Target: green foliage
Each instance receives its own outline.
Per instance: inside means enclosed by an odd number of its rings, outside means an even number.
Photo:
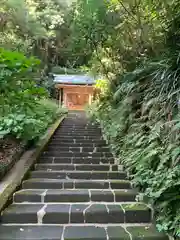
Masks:
[[[40,62],[35,57],[27,58],[22,54],[16,52],[6,51],[0,48],[0,86],[1,90],[0,97],[1,108],[0,115],[0,137],[2,138],[8,135],[13,135],[14,137],[28,141],[29,140],[38,139],[44,132],[51,123],[60,115],[61,111],[56,104],[51,102],[47,100],[41,100],[43,99],[48,96],[48,95],[45,89],[41,87],[38,81],[34,80],[34,72],[37,71],[37,67]]]
[[[51,70],[52,65],[61,66],[54,69],[56,73],[64,73],[63,67],[70,69],[75,69],[82,65],[87,65],[87,69],[91,69],[92,73],[108,81],[98,81],[97,85],[102,94],[93,105],[93,118],[101,122],[105,134],[105,138],[109,141],[114,152],[122,163],[126,166],[134,183],[138,186],[148,201],[154,205],[158,229],[167,231],[176,237],[180,235],[179,191],[180,187],[179,164],[179,130],[180,126],[179,119],[180,68],[179,43],[180,4],[178,0],[171,1],[163,0],[140,1],[118,0],[78,0],[69,2],[53,0],[22,0],[18,2],[14,0],[2,1],[0,8],[0,45],[10,49],[20,49],[28,55],[37,55],[47,67],[44,75]],[[33,58],[28,59],[21,55],[1,50],[0,67],[0,104],[4,107],[0,110],[1,120],[1,135],[12,134],[18,137],[31,139],[39,136],[53,117],[56,110],[52,112],[40,104],[40,100],[47,96],[42,85],[50,88],[50,84],[43,75],[42,81],[34,80],[32,70],[37,71],[37,59]],[[31,133],[26,132],[28,128]]]
[[[175,236],[179,236],[180,224],[179,200],[180,192],[180,166],[179,162],[180,150],[179,145],[180,141],[179,130],[179,112],[177,109],[178,91],[175,89],[180,89],[180,87],[168,90],[169,95],[167,95],[168,83],[166,83],[165,67],[163,66],[164,71],[162,71],[157,63],[156,67],[151,68],[151,79],[148,79],[149,70],[143,71],[140,69],[135,71],[130,74],[119,77],[119,84],[114,92],[107,92],[91,106],[90,113],[95,120],[100,122],[103,128],[104,136],[109,142],[114,152],[121,164],[124,164],[130,175],[134,184],[139,187],[145,198],[154,206],[157,222],[158,229],[167,231],[171,233]],[[173,82],[173,71],[177,71],[178,68],[171,70],[171,82]],[[168,120],[169,114],[174,111],[173,119]],[[159,78],[162,78],[162,86],[159,86]],[[157,68],[159,68],[159,73],[157,76]],[[166,88],[163,93],[162,88]]]
[[[66,24],[64,20],[64,16],[69,13],[69,18],[72,18],[69,12],[71,8],[70,7],[69,1],[64,1],[48,0],[44,1],[30,0],[24,1],[26,0],[8,0],[6,1],[2,0],[0,8],[0,46],[10,50],[17,50],[22,51],[26,54],[30,55],[34,55],[41,59],[42,64],[49,65],[52,63],[58,63],[58,59],[61,47],[64,47],[69,29],[69,25]]]
[[[108,90],[109,83],[107,79],[100,79],[102,78],[98,79],[97,78],[95,87],[101,91],[101,93],[105,94]]]
[[[16,110],[24,109],[28,110],[32,106],[35,101],[41,97],[48,95],[43,87],[38,87],[38,83],[33,78],[33,71],[36,71],[40,61],[32,57],[27,59],[24,55],[17,52],[5,51],[4,49],[0,49],[0,86],[1,90],[0,97],[0,103],[3,107],[1,110],[1,114],[4,115],[10,110],[12,112],[16,112]]]
[[[119,162],[125,166],[134,185],[138,187],[141,193],[139,197],[144,196],[144,200],[152,204],[155,210],[155,214],[158,231],[165,231],[173,235],[175,239],[179,239],[180,235],[180,160],[179,109],[180,78],[179,55],[179,10],[180,8],[179,1],[167,2],[169,1],[139,1],[122,1],[109,1],[108,8],[114,15],[118,12],[119,23],[114,27],[105,42],[101,42],[98,46],[98,57],[95,53],[91,61],[93,71],[100,72],[109,80],[108,89],[102,92],[100,97],[89,108],[89,114],[95,121],[99,121],[103,129],[104,137],[108,140],[111,147]]]
[[[57,104],[49,100],[40,100],[40,102],[37,101],[35,105],[32,107],[31,111],[27,111],[24,114],[21,112],[16,111],[16,113],[10,113],[5,116],[0,118],[0,136],[1,138],[7,135],[10,135],[20,139],[26,140],[26,141],[39,139],[51,123],[53,123],[57,118],[66,113],[65,109],[58,108]]]

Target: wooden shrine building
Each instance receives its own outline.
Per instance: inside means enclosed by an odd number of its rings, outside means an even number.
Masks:
[[[94,93],[94,89],[95,79],[87,75],[58,75],[54,74],[54,77],[55,87],[58,93],[58,97],[59,105],[63,105],[66,107],[70,110],[83,110],[86,105],[91,103],[93,98]]]

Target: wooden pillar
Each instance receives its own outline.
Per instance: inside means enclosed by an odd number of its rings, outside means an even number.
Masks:
[[[61,103],[61,88],[58,88],[59,94],[59,106],[60,108],[62,104]]]
[[[58,97],[59,95],[58,100],[58,105],[60,106],[64,105],[63,104],[64,97],[63,88],[59,87],[61,88],[58,88],[58,94],[59,92]]]
[[[65,91],[63,95],[63,103],[65,107],[68,107],[67,100],[67,92]]]

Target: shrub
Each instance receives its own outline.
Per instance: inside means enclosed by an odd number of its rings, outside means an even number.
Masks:
[[[0,96],[0,103],[2,107],[0,111],[0,137],[3,138],[7,135],[11,135],[19,139],[28,141],[29,140],[38,139],[52,122],[61,114],[61,109],[58,109],[58,105],[47,99],[43,99],[48,97],[48,93],[39,83],[34,77],[34,73],[38,70],[39,60],[33,57],[29,58],[25,57],[22,53],[6,51],[4,49],[0,49],[0,87],[1,91]]]
[[[58,105],[51,100],[45,99],[38,101],[32,106],[31,110],[25,112],[19,111],[13,112],[15,113],[10,113],[5,116],[0,118],[0,134],[1,138],[7,135],[11,135],[19,139],[26,140],[26,141],[30,140],[37,139],[43,134],[50,124],[54,122],[57,118],[64,114],[66,110],[58,107]]]
[[[1,106],[0,111],[0,178],[2,178],[20,156],[20,155],[24,150],[26,145],[28,147],[35,143],[44,133],[50,124],[51,124],[59,117],[67,111],[65,109],[59,108],[57,104],[48,98],[48,93],[44,86],[45,84],[41,82],[38,78],[35,78],[38,72],[39,60],[33,57],[29,58],[25,57],[22,53],[6,51],[4,49],[0,49],[0,102]]]

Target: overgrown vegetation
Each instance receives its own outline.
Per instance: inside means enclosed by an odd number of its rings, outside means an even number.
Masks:
[[[51,123],[52,123],[61,115],[65,113],[65,110],[59,108],[52,100],[48,99],[48,93],[46,89],[40,85],[39,78],[35,78],[33,74],[38,73],[38,66],[41,62],[33,57],[27,58],[22,54],[17,52],[7,51],[3,49],[0,49],[0,102],[1,106],[0,113],[0,177],[2,177],[14,162],[15,154],[31,142],[31,144],[36,142],[42,135]]]
[[[100,42],[98,46],[98,55],[94,55],[91,61],[93,71],[100,72],[107,78],[107,85],[100,85],[102,92],[100,96],[89,109],[89,113],[94,120],[99,121],[102,126],[105,138],[107,138],[119,162],[125,165],[135,186],[138,186],[144,199],[149,202],[154,206],[157,226],[160,231],[164,230],[171,234],[176,238],[180,237],[180,168],[179,101],[180,83],[179,52],[179,25],[180,21],[179,14],[180,5],[178,1],[169,2],[163,1],[112,1],[107,7],[106,19],[110,13],[117,17],[117,22],[109,33],[104,42]],[[104,31],[97,33],[103,35]]]
[[[130,1],[126,0],[78,0],[74,1],[40,0],[5,0],[0,7],[0,45],[4,48],[11,50],[20,50],[27,56],[35,56],[41,59],[41,79],[37,73],[37,65],[39,61],[33,57],[28,58],[1,50],[0,81],[1,94],[0,101],[3,106],[1,114],[1,135],[10,134],[25,139],[37,138],[47,126],[48,122],[56,116],[55,111],[43,104],[41,99],[48,95],[42,86],[49,88],[50,84],[46,82],[44,76],[51,71],[53,65],[56,73],[74,73],[79,72],[78,68],[90,70],[94,74],[102,77],[107,81],[99,81],[97,86],[101,89],[101,93],[91,107],[90,114],[96,121],[100,121],[104,130],[104,135],[109,141],[116,156],[126,166],[135,185],[139,187],[146,200],[154,205],[158,229],[166,231],[176,237],[180,236],[180,146],[179,123],[180,61],[179,49],[180,4],[178,0],[171,1],[163,0],[150,1],[134,0]],[[35,69],[36,78],[33,77],[32,69]]]
[[[44,88],[40,86],[39,82],[34,79],[33,74],[36,70],[37,73],[37,68],[40,62],[35,57],[27,58],[22,54],[16,52],[6,51],[2,49],[0,51],[0,86],[1,92],[0,97],[1,109],[0,116],[1,114],[0,123],[0,133],[1,139],[7,135],[11,135],[17,138],[25,140],[30,140],[34,139],[39,138],[51,122],[52,123],[58,116],[58,107],[54,104],[49,102],[41,99],[48,97],[48,93]]]
[[[44,68],[44,74],[46,74],[50,71],[52,66],[57,65],[68,68],[75,68],[88,63],[92,54],[93,49],[88,49],[89,44],[87,43],[87,39],[80,39],[79,32],[78,18],[81,4],[85,1],[77,2],[73,0],[18,0],[1,0],[0,13],[0,47],[3,47],[7,49],[22,51],[27,55],[33,55],[38,57],[41,61]]]

